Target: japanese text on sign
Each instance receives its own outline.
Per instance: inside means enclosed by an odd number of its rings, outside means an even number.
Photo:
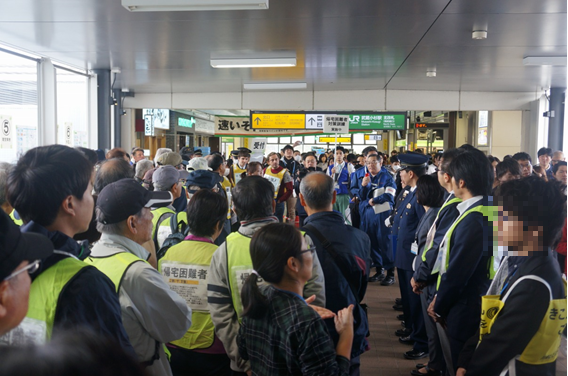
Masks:
[[[349,124],[350,120],[348,115],[326,115],[324,125],[324,130],[323,128],[324,133],[340,133],[344,134],[349,132]]]
[[[207,296],[207,285],[206,281],[210,266],[206,265],[198,265],[169,262],[165,261],[161,263],[161,272],[170,288],[186,301],[187,305],[193,310],[204,311],[208,311]]]

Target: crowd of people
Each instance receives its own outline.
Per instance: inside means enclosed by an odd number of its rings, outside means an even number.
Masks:
[[[150,161],[141,149],[100,151],[56,145],[31,148],[15,164],[0,163],[0,375],[360,375],[362,354],[369,350],[369,321],[365,299],[369,282],[391,287],[397,280],[401,296],[393,303],[403,326],[393,334],[412,348],[400,355],[407,359],[429,359],[409,372],[413,375],[556,375],[558,351],[566,337],[566,200],[567,166],[563,153],[544,147],[537,152],[538,166],[525,151],[504,157],[502,161],[468,145],[428,155],[420,151],[386,154],[369,145],[358,156],[339,146],[321,154],[300,152],[291,145],[251,163],[251,151],[241,147],[226,158],[219,151],[203,157],[201,150],[185,147],[178,153],[164,147]]]

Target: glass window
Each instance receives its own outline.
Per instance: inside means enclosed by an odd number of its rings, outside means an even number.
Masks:
[[[303,143],[303,137],[301,136],[293,136],[295,137],[291,137],[291,143],[295,143],[297,141],[302,141]]]
[[[73,73],[66,70],[56,68],[57,118],[57,143],[67,145],[73,147],[77,146],[88,147],[88,77]]]
[[[304,138],[303,142],[306,144],[314,144],[315,142],[315,136],[304,136]]]
[[[2,130],[2,137],[0,141],[0,160],[8,162],[15,162],[17,158],[31,148],[38,146],[38,70],[37,62],[0,51],[0,126]]]
[[[356,144],[364,144],[365,141],[364,136],[366,136],[362,133],[354,133],[353,136],[353,143]]]
[[[267,137],[267,143],[270,144],[278,144],[278,137]]]
[[[291,137],[280,137],[280,144],[284,144],[284,146],[291,143]]]

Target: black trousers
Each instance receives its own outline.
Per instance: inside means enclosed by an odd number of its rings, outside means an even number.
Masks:
[[[420,296],[422,307],[422,311],[426,330],[428,339],[429,359],[428,366],[430,369],[442,371],[444,374],[446,368],[445,361],[435,322],[428,314],[427,310],[436,292],[436,282],[434,282],[423,289],[423,292]]]
[[[226,354],[211,354],[201,353],[189,350],[169,347],[168,349],[171,353],[170,365],[174,376],[232,376],[232,371],[230,367],[230,360]]]
[[[420,297],[412,291],[412,288],[410,283],[414,271],[397,268],[399,279],[399,285],[403,302],[403,310],[405,321],[405,327],[411,330],[410,338],[414,341],[414,350],[419,351],[428,352],[428,339],[421,306]]]

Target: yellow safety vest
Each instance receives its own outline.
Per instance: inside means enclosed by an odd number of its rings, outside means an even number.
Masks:
[[[209,272],[212,256],[218,247],[214,244],[200,241],[190,241],[182,242],[168,249],[164,257],[159,260],[158,269],[171,289],[181,296],[192,310],[192,324],[190,328],[182,338],[171,343],[175,345],[187,349],[203,349],[208,348],[213,344],[215,329],[209,311],[207,300],[207,276]]]
[[[171,234],[171,230],[170,225],[171,219],[176,212],[168,207],[163,207],[152,210],[153,217],[152,220],[153,227],[152,234],[152,239],[157,241],[158,248],[155,250],[158,250],[162,245],[166,238]],[[187,217],[187,213],[184,211],[178,213],[178,227],[182,222],[186,224],[188,223]],[[159,229],[158,226],[158,222],[162,216],[167,213],[172,214],[166,218],[162,218],[162,222],[159,223]]]
[[[42,344],[51,339],[57,305],[60,295],[67,285],[87,264],[73,257],[68,257],[61,260],[41,273],[31,284],[29,296],[29,307],[26,317],[18,327],[9,333],[10,339],[15,344]]]
[[[226,188],[232,188],[232,186],[230,180],[226,177],[224,175],[223,180],[221,183],[223,190],[226,190]]]
[[[243,169],[240,168],[238,164],[239,163],[236,163],[232,165],[234,181],[235,185],[242,179],[242,173],[246,173],[247,169],[247,166]]]
[[[458,224],[468,215],[475,212],[482,213],[492,224],[497,217],[497,207],[492,206],[479,205],[469,209],[454,222],[445,235],[440,246],[440,250],[436,264],[444,263],[444,269],[440,268],[437,283],[437,290],[439,288],[442,276],[448,268],[451,245],[451,237]],[[489,279],[493,279],[496,271],[494,267],[493,256],[491,256],[488,262],[487,269],[488,267],[488,275]],[[493,237],[494,247],[496,247],[497,241],[497,237]],[[493,225],[494,229],[495,231],[495,225]]]
[[[11,216],[10,217],[16,225],[21,226],[23,225],[23,221],[20,217],[20,219],[17,219],[15,216],[16,211],[17,210],[13,209],[9,216]]]
[[[438,221],[440,213],[441,213],[444,208],[452,204],[462,202],[462,200],[458,198],[455,197],[448,201],[443,204],[441,208],[440,208],[432,225],[433,226]],[[433,245],[434,239],[434,235],[436,234],[432,234],[430,241],[426,245],[422,255],[422,261],[425,262],[426,260],[426,253],[430,250]]]
[[[514,374],[515,361],[518,360],[526,364],[533,365],[540,365],[550,363],[555,361],[557,357],[560,344],[562,331],[566,326],[566,311],[567,301],[566,296],[562,299],[553,299],[551,286],[545,280],[540,277],[533,275],[529,275],[520,278],[514,283],[502,300],[499,295],[488,295],[482,297],[482,306],[480,326],[480,334],[479,343],[481,343],[485,335],[489,334],[494,323],[505,304],[508,297],[512,290],[523,280],[529,279],[541,282],[548,288],[550,295],[550,300],[547,312],[543,318],[539,328],[537,332],[526,347],[521,354],[510,360],[508,366],[510,375]],[[564,280],[565,295],[566,295],[566,281]]]
[[[283,181],[285,173],[286,173],[287,169],[283,168],[280,172],[276,173],[277,174],[273,173],[272,174],[271,167],[267,167],[265,173],[264,172],[264,177],[272,183],[275,189],[274,198],[276,199],[278,195],[279,191],[279,189]]]

